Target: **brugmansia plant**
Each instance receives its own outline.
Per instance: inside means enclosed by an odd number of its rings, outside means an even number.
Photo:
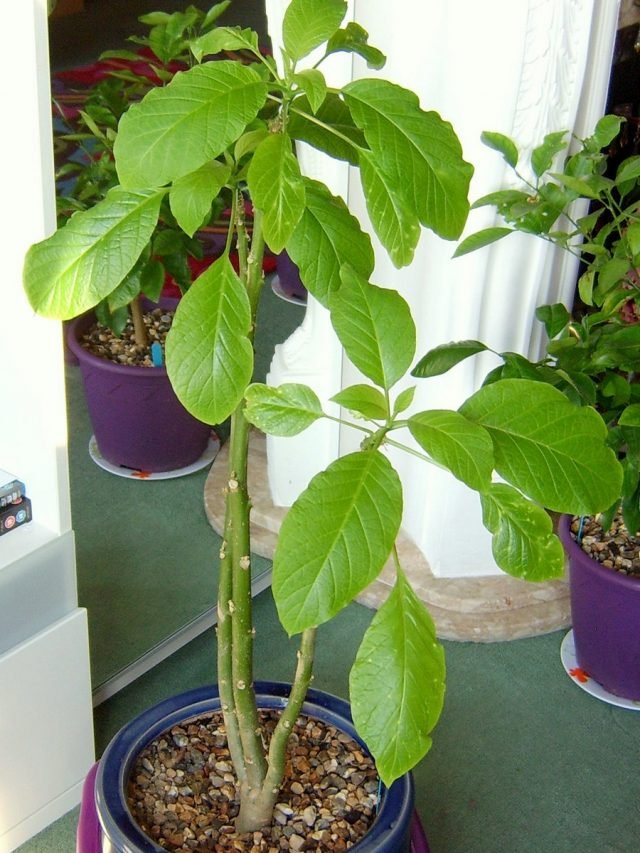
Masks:
[[[358,168],[373,230],[398,267],[410,263],[423,225],[444,239],[458,238],[466,220],[471,169],[451,126],[436,113],[423,110],[415,94],[379,77],[358,79],[337,90],[328,86],[321,70],[324,59],[339,50],[360,54],[373,69],[384,65],[384,55],[368,44],[366,31],[353,22],[343,27],[345,0],[292,0],[284,16],[282,70],[260,52],[255,32],[222,26],[190,45],[198,64],[131,107],[121,119],[114,150],[120,184],[92,209],[74,215],[62,229],[28,251],[24,282],[33,307],[43,315],[63,319],[89,309],[121,284],[144,251],[165,198],[183,231],[193,235],[223,185],[234,194],[232,225],[241,263],[236,274],[226,253],[195,281],[179,304],[166,346],[167,368],[178,397],[195,416],[213,424],[231,419],[225,526],[221,551],[218,608],[218,680],[231,753],[242,797],[237,827],[241,832],[268,824],[283,776],[287,741],[311,679],[316,632],[373,581],[391,555],[396,567],[395,587],[368,627],[350,675],[350,696],[355,724],[374,756],[381,779],[387,785],[423,758],[443,703],[445,666],[432,621],[404,574],[394,545],[402,519],[402,486],[384,448],[402,446],[421,459],[446,468],[480,495],[486,525],[493,534],[496,560],[508,572],[534,581],[563,574],[563,553],[544,509],[589,513],[608,504],[619,487],[620,472],[613,453],[605,447],[603,422],[592,409],[575,407],[559,390],[520,378],[500,381],[475,393],[456,411],[410,412],[415,389],[405,378],[429,373],[429,360],[415,360],[416,330],[408,305],[396,291],[370,283],[375,263],[370,237],[343,202],[321,183],[302,176],[293,148],[298,139]],[[325,414],[318,396],[306,385],[251,385],[256,310],[263,285],[262,258],[266,246],[275,253],[286,250],[298,266],[305,286],[330,313],[337,336],[364,380],[333,397],[362,436],[361,446],[316,475],[285,517],[274,558],[273,591],[282,625],[301,639],[290,696],[267,749],[263,742],[253,690],[251,588],[250,497],[247,490],[248,440],[251,427],[282,436],[296,435]],[[255,54],[255,64],[205,58],[238,47]],[[246,192],[255,208],[250,242],[242,219]],[[312,68],[302,62],[315,50]]]

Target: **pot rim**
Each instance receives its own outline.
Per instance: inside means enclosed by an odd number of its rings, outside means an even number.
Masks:
[[[107,359],[96,356],[83,347],[79,341],[79,336],[95,321],[96,317],[94,310],[90,310],[69,321],[66,337],[68,346],[75,357],[86,365],[117,375],[126,375],[130,377],[136,376],[148,378],[153,375],[167,377],[167,371],[165,366],[159,367],[149,367],[134,365],[117,364]],[[159,303],[145,302],[145,307],[158,306],[173,310],[177,305],[179,300],[164,296]]]
[[[217,684],[196,688],[165,699],[140,714],[123,726],[107,746],[98,764],[96,779],[96,806],[103,831],[117,834],[137,846],[122,848],[128,853],[153,853],[164,850],[141,830],[129,811],[124,791],[131,768],[138,754],[153,738],[175,725],[219,709],[219,690]],[[414,807],[414,784],[412,774],[408,772],[387,789],[381,782],[382,795],[377,815],[368,833],[350,850],[369,850],[368,843],[397,834],[399,842],[403,834],[402,827],[410,825]],[[322,718],[354,738],[362,748],[368,752],[365,744],[357,734],[352,722],[349,703],[341,698],[315,688],[309,688],[301,713]],[[254,685],[259,704],[263,708],[276,709],[285,707],[291,686],[288,682],[256,681]]]
[[[611,584],[616,585],[623,589],[640,594],[640,580],[602,565],[595,559],[589,556],[574,539],[571,533],[571,522],[575,516],[564,515],[559,519],[558,534],[570,559],[579,565],[581,569],[595,574],[602,579],[607,578]]]

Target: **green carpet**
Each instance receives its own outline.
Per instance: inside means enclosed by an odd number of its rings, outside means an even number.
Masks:
[[[91,459],[87,450],[92,430],[87,415],[79,368],[70,364],[67,369],[67,386],[72,517],[76,540],[79,603],[88,610],[93,688],[97,688],[213,605],[215,598],[220,541],[207,520],[204,509],[203,494],[208,468],[181,478],[152,481],[138,481],[122,478],[102,470]],[[264,381],[276,344],[286,339],[303,319],[303,309],[276,297],[267,283],[257,321],[255,381]],[[269,562],[256,556],[253,567],[257,576],[269,568]],[[227,433],[226,424],[218,430],[224,438]]]
[[[434,746],[415,772],[418,807],[434,853],[636,853],[640,848],[640,813],[637,784],[640,732],[638,713],[606,705],[582,692],[565,674],[559,659],[560,633],[536,638],[495,644],[445,643],[448,671],[448,691],[442,718],[434,733]],[[210,630],[95,710],[96,740],[99,755],[112,735],[127,719],[165,696],[215,680],[215,638]],[[371,617],[371,612],[354,603],[320,631],[315,686],[346,696],[348,672],[362,631]],[[258,678],[289,679],[294,665],[294,644],[280,631],[269,591],[256,598],[255,611],[257,630],[256,666]],[[77,812],[72,812],[20,849],[20,853],[72,853]]]

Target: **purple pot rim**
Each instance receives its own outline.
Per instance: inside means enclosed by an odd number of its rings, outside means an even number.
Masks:
[[[148,367],[136,365],[122,365],[114,363],[108,359],[95,356],[81,345],[79,341],[79,335],[95,321],[95,315],[90,312],[70,321],[67,331],[67,345],[75,357],[82,363],[115,375],[125,375],[131,378],[135,377],[148,379],[153,375],[167,377],[167,371],[165,367]]]
[[[574,564],[579,565],[581,570],[589,572],[604,580],[606,578],[612,584],[630,592],[640,595],[640,580],[629,576],[602,565],[595,559],[586,554],[571,534],[570,527],[574,516],[562,515],[558,525],[558,534],[565,548],[567,554]]]

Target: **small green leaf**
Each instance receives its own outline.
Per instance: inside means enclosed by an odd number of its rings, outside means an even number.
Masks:
[[[570,319],[570,315],[565,305],[561,303],[541,306],[536,309],[535,314],[536,318],[544,324],[546,332],[549,338],[553,338],[563,330],[567,325]]]
[[[457,478],[474,490],[483,490],[489,487],[494,466],[493,444],[487,431],[468,420],[456,412],[444,410],[430,410],[413,415],[408,422],[410,432],[419,445],[438,463],[444,466]]]
[[[339,458],[315,477],[289,510],[282,524],[273,560],[273,592],[282,625],[290,635],[330,620],[378,575],[389,555],[399,529],[402,512],[402,491],[398,476],[386,458],[378,451],[361,451]]]
[[[379,389],[363,384],[357,384],[344,389],[330,399],[342,407],[368,419],[379,420],[386,420],[389,415],[387,402],[385,396]]]
[[[356,728],[373,755],[382,781],[387,786],[414,767],[428,751],[431,745],[429,734],[438,721],[443,707],[445,684],[445,652],[437,640],[433,620],[408,583],[403,573],[399,572],[394,588],[385,603],[379,608],[363,638],[350,674],[349,689],[353,717]]]
[[[325,99],[327,92],[327,85],[323,74],[318,69],[306,69],[294,75],[294,81],[304,92],[312,109],[313,113],[317,113]]]
[[[581,275],[578,281],[578,290],[580,298],[586,305],[591,306],[593,305],[593,291],[595,280],[595,271],[592,268]]]
[[[288,135],[283,133],[271,134],[260,143],[255,151],[248,170],[247,181],[253,205],[263,213],[263,229],[266,242],[275,254],[281,253],[305,210],[305,189],[298,162],[292,151],[292,142]]]
[[[230,167],[213,159],[195,171],[176,180],[171,188],[169,198],[171,210],[181,228],[191,237],[206,221],[210,213],[212,203],[226,183],[230,175]]]
[[[414,398],[416,387],[414,386],[410,386],[403,390],[397,397],[393,409],[393,413],[394,417],[407,410],[411,405]]]
[[[562,577],[564,573],[565,557],[562,544],[553,532],[551,519],[543,509],[525,498],[515,489],[508,485],[495,483],[481,497],[484,524],[493,535],[492,552],[498,566],[513,576],[530,581],[542,581]]]
[[[545,135],[544,139],[542,144],[533,149],[531,157],[531,163],[534,174],[540,178],[545,172],[551,168],[554,159],[559,152],[565,149],[567,145],[566,141],[567,131],[560,131]]]
[[[260,52],[257,33],[248,28],[232,27],[218,27],[191,42],[190,48],[197,61],[201,63],[203,56],[215,55],[224,51],[248,50],[258,56]]]
[[[456,258],[477,250],[500,240],[516,230],[514,229],[502,226],[494,226],[480,231],[470,235],[461,241],[458,245],[452,257]]]
[[[322,406],[315,392],[305,384],[287,383],[276,387],[255,383],[248,387],[245,394],[246,404],[244,412],[246,419],[265,433],[280,436],[292,436],[297,435],[323,416]]]
[[[513,168],[517,166],[519,155],[517,147],[512,139],[501,133],[485,131],[481,135],[481,141],[488,147],[501,153],[507,164]]]
[[[200,275],[180,300],[166,343],[166,359],[169,378],[178,398],[195,417],[207,423],[215,424],[223,422],[238,406],[251,379],[253,368],[253,351],[249,338],[251,315],[248,297],[227,256],[222,256]]]
[[[318,182],[305,179],[306,208],[286,247],[287,251],[298,268],[303,282],[312,294],[326,308],[331,295],[341,287],[340,269],[346,262],[363,277],[368,278],[373,270],[374,264],[373,250],[369,236],[362,230],[358,221],[349,211],[342,199],[331,195],[326,187]]]
[[[486,345],[478,341],[466,340],[440,345],[431,350],[424,356],[420,360],[412,370],[411,375],[420,378],[426,378],[444,374],[459,363],[472,356],[488,350]]]
[[[330,305],[332,324],[351,361],[368,378],[380,387],[388,391],[407,371],[414,356],[416,333],[410,310],[402,296],[395,291],[373,285],[346,265],[341,271],[342,287],[331,299]]]
[[[614,453],[605,445],[606,428],[600,416],[592,408],[575,406],[559,391],[546,383],[522,379],[505,379],[485,386],[469,398],[459,410],[463,415],[486,429],[493,439],[497,473],[534,500],[554,511],[576,514],[593,514],[609,506],[619,492],[622,473]]]
[[[285,48],[289,56],[295,61],[304,57],[317,47],[329,40],[339,27],[347,11],[347,5],[346,0],[323,0],[322,4],[314,0],[292,0],[287,7],[283,20],[282,34]]]
[[[85,211],[78,212],[60,229],[45,240],[34,245],[27,252],[23,273],[25,290],[31,306],[41,315],[62,320],[74,317],[95,306],[112,292],[132,269],[148,244],[156,227],[164,191],[125,191],[118,187],[110,190],[104,199]]]
[[[355,53],[364,59],[369,67],[378,70],[386,65],[386,57],[380,50],[368,44],[368,34],[364,28],[354,21],[348,23],[344,29],[340,29],[330,38],[326,48],[327,55],[338,52],[344,52]]]

